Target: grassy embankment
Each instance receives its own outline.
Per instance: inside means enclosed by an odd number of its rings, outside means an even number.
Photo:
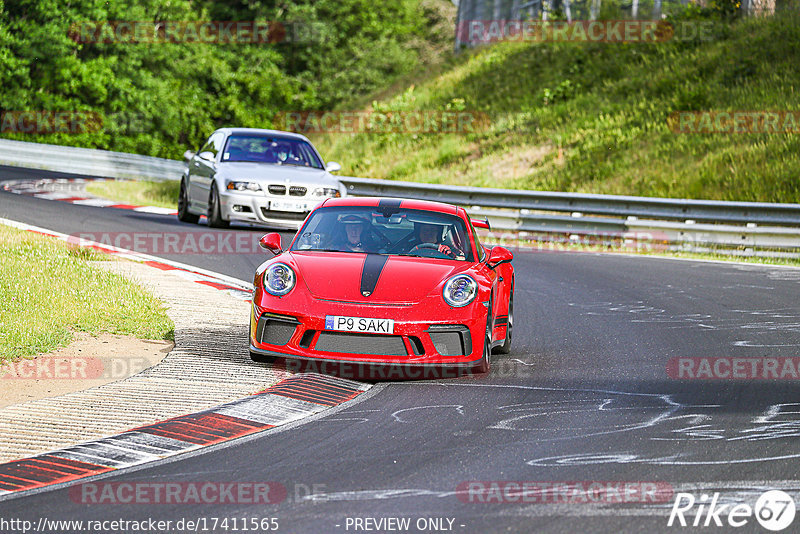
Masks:
[[[174,327],[161,302],[137,284],[121,276],[107,272],[87,262],[108,258],[89,249],[81,249],[53,239],[0,225],[0,362],[45,353],[66,345],[73,339],[73,332],[125,334],[145,339],[172,339]]]
[[[467,135],[443,134],[369,134],[316,136],[313,140],[326,158],[343,163],[342,175],[493,187],[683,198],[800,203],[800,134],[674,134],[666,121],[673,111],[738,110],[800,110],[800,16],[784,13],[778,18],[747,18],[731,24],[710,21],[690,21],[695,24],[705,24],[711,39],[646,44],[502,43],[457,56],[439,74],[406,85],[389,98],[373,103],[373,108],[383,111],[462,109],[488,113],[492,124],[487,130]]]

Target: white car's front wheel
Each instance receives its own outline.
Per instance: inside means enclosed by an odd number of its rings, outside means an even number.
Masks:
[[[218,191],[215,183],[212,183],[210,192],[207,217],[208,221],[208,226],[214,228],[225,228],[229,227],[230,223],[222,217],[220,205],[220,201]]]
[[[178,203],[178,219],[183,222],[196,224],[199,220],[199,216],[189,212],[188,194],[185,179],[181,179]]]

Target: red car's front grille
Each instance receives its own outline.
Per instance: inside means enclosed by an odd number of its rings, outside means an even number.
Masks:
[[[406,356],[408,352],[401,336],[383,335],[356,334],[333,332],[321,332],[313,350],[320,351],[338,353],[363,354],[394,356]]]

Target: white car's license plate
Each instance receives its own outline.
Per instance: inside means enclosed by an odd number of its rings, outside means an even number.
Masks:
[[[333,330],[355,332],[373,333],[392,334],[394,329],[394,320],[388,319],[369,318],[338,316],[326,316],[325,330]]]
[[[269,209],[274,210],[280,211],[297,212],[303,212],[311,210],[307,202],[303,202],[291,201],[279,200],[271,200]]]

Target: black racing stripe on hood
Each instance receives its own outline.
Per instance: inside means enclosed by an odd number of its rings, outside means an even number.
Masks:
[[[361,280],[360,291],[362,295],[367,296],[373,293],[377,284],[381,273],[388,259],[386,255],[372,254],[367,254],[363,266]]]
[[[379,201],[378,207],[387,208],[399,208],[401,204],[402,200],[400,199],[383,199]]]

